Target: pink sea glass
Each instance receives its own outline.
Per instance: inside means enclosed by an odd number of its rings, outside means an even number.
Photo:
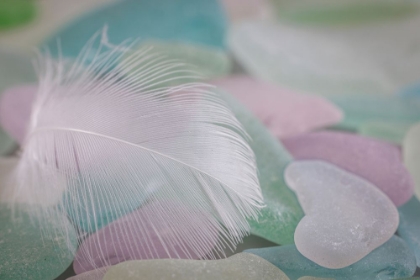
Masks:
[[[330,126],[339,122],[343,118],[343,114],[340,109],[322,97],[297,93],[274,85],[245,76],[233,76],[213,81],[212,83],[236,97],[241,102],[246,106],[268,127],[272,134],[280,138],[289,137],[304,133],[320,128]]]
[[[383,191],[393,202],[397,207],[408,201],[413,194],[414,188],[414,183],[403,163],[400,149],[398,147],[388,143],[353,134],[340,132],[325,132],[315,132],[282,140],[285,146],[296,160],[301,160],[312,159],[323,160],[334,164],[341,168],[357,175],[371,182]]]
[[[3,129],[20,144],[22,144],[26,135],[26,129],[30,119],[32,106],[37,89],[37,85],[22,85],[6,89],[0,98],[0,123]]]
[[[85,239],[77,251],[74,261],[74,271],[78,274],[95,269],[112,265],[129,260],[170,258],[189,259],[200,259],[210,255],[212,250],[218,243],[219,233],[214,225],[210,223],[209,212],[193,212],[187,207],[173,201],[160,201],[158,206],[156,202],[152,202],[120,219],[116,220]],[[163,204],[165,209],[161,211]]]

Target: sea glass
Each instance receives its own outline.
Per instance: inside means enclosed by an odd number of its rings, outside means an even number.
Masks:
[[[420,121],[420,98],[404,98],[398,95],[392,96],[353,95],[344,95],[340,96],[333,96],[329,99],[344,111],[345,117],[341,123],[336,126],[338,128],[350,129],[358,131],[365,123],[370,122],[402,122],[408,125],[413,124]]]
[[[215,80],[212,83],[230,93],[247,107],[270,131],[274,135],[279,138],[284,138],[297,135],[324,127],[328,127],[341,121],[343,115],[339,108],[336,107],[324,98],[316,96],[303,94],[282,88],[276,85],[268,83],[246,76],[241,76],[237,75]]]
[[[245,252],[257,255],[267,260],[282,270],[291,280],[295,280],[304,276],[309,276],[331,278],[338,280],[382,279],[394,279],[400,277],[409,277],[413,275],[416,269],[415,258],[408,245],[399,237],[393,236],[390,240],[353,265],[340,269],[328,269],[320,266],[311,261],[300,254],[295,245],[291,245],[263,248],[246,250]]]
[[[399,148],[391,144],[381,141],[353,134],[340,132],[327,131],[311,133],[282,140],[287,150],[297,159],[301,160],[314,159],[326,161],[334,164],[341,168],[357,175],[371,182],[383,192],[398,206],[403,204],[411,198],[414,188],[414,183],[410,175],[401,158],[401,152]]]
[[[398,229],[398,233],[401,238],[405,240],[415,254],[417,261],[417,266],[420,266],[420,212],[420,203],[417,197],[413,196],[410,201],[400,207],[399,206],[400,223]]]
[[[290,164],[285,171],[285,179],[289,187],[294,190],[305,213],[305,217],[300,221],[296,229],[294,237],[296,246],[300,253],[312,261],[321,266],[332,269],[338,269],[346,267],[355,263],[383,244],[391,238],[398,227],[399,219],[398,212],[392,201],[374,185],[367,181],[332,164],[321,161],[309,160],[305,161],[296,161]]]
[[[163,260],[129,261],[109,268],[103,280],[154,280],[158,279],[163,280],[193,280],[197,279],[204,280],[230,280],[234,279],[249,280],[288,280],[289,278],[279,269],[267,261],[255,255],[244,253],[240,253],[226,259],[209,261],[185,260],[171,260],[167,259]]]
[[[50,37],[45,43],[53,53],[57,53],[58,48],[56,39],[60,37],[62,54],[67,57],[76,57],[92,36],[103,29],[106,24],[107,28],[107,34],[109,42],[114,45],[119,44],[128,39],[134,39],[145,40],[152,39],[176,41],[209,46],[223,49],[226,25],[226,21],[223,9],[216,0],[203,0],[199,1],[187,0],[174,1],[170,0],[125,0],[110,4],[85,15],[74,21]]]
[[[47,219],[34,219],[30,213],[37,213],[37,210],[23,205],[14,208],[14,212],[9,208],[7,204],[1,203],[0,208],[0,279],[5,280],[15,280],[19,279],[36,280],[42,280],[53,279],[66,270],[73,260],[74,252],[77,245],[77,238],[75,230],[66,217],[58,214]]]

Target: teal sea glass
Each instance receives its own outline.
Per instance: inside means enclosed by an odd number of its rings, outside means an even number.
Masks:
[[[406,241],[406,242],[414,253],[416,257],[417,264],[420,268],[420,202],[416,196],[413,196],[407,203],[403,205],[398,208],[400,217],[400,223],[398,229],[398,233],[401,238]]]
[[[328,269],[320,266],[309,260],[299,253],[295,245],[282,246],[245,250],[245,252],[251,253],[259,256],[267,260],[279,268],[292,280],[296,280],[301,277],[308,276],[331,278],[338,280],[382,279],[393,279],[399,277],[409,277],[413,275],[416,269],[416,264],[415,257],[406,243],[399,237],[393,236],[390,240],[353,265],[340,269]]]
[[[45,43],[53,53],[58,54],[57,39],[60,39],[61,51],[64,56],[71,57],[76,57],[95,33],[102,30],[106,24],[107,28],[107,34],[109,42],[114,45],[119,44],[128,39],[144,40],[151,39],[184,42],[200,45],[205,45],[223,49],[226,26],[226,18],[222,8],[217,0],[180,0],[176,1],[170,0],[126,0],[117,2],[85,15],[50,37]]]
[[[341,123],[336,126],[339,128],[358,131],[363,124],[374,121],[387,122],[402,122],[408,125],[420,121],[420,98],[405,98],[398,96],[384,96],[362,95],[339,95],[335,96],[331,96],[329,99],[344,111],[345,117]]]
[[[0,280],[44,280],[53,279],[66,270],[73,260],[74,251],[77,246],[77,239],[75,230],[66,217],[58,214],[47,220],[37,220],[29,214],[34,212],[32,208],[29,209],[23,206],[18,206],[14,212],[5,204],[0,204]]]

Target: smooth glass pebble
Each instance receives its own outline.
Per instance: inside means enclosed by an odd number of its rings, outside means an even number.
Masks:
[[[397,95],[393,96],[346,95],[340,96],[331,96],[329,99],[344,111],[345,117],[341,123],[336,126],[337,128],[352,129],[358,131],[364,125],[369,122],[385,122],[387,123],[402,122],[408,125],[420,121],[420,98],[405,98]]]
[[[359,133],[362,135],[374,138],[383,140],[400,145],[401,145],[405,136],[409,129],[412,125],[408,123],[400,122],[393,122],[369,121],[362,124],[359,129]]]
[[[32,280],[44,280],[53,279],[66,270],[73,260],[74,250],[77,245],[77,237],[72,225],[69,222],[65,216],[57,215],[48,220],[44,220],[37,222],[27,212],[34,212],[34,209],[21,206],[16,209],[14,219],[12,219],[12,212],[7,204],[2,203],[0,206],[0,279],[5,280],[15,280],[19,279]]]
[[[420,202],[416,196],[413,196],[410,201],[398,208],[400,217],[400,223],[398,229],[398,233],[401,238],[405,240],[415,254],[417,261],[417,266],[420,267]]]
[[[2,94],[4,90],[12,86],[17,85],[24,83],[28,83],[36,81],[36,75],[32,65],[31,58],[25,54],[13,51],[8,50],[0,49],[0,94]],[[0,155],[5,155],[11,153],[16,147],[14,142],[10,136],[0,127]]]
[[[415,184],[415,192],[418,198],[420,198],[420,139],[420,122],[410,129],[405,138],[403,144],[403,153],[404,161],[410,173],[414,180]]]
[[[35,17],[36,13],[36,8],[35,1],[31,0],[2,0],[0,3],[0,29],[7,29],[26,23],[30,21]]]
[[[283,144],[296,160],[321,160],[332,163],[339,167],[365,179],[377,187],[383,192],[398,206],[402,205],[410,199],[413,193],[414,187],[413,181],[407,169],[402,162],[401,152],[399,148],[391,144],[381,141],[353,134],[329,131],[323,132],[316,132],[282,140]]]
[[[291,245],[263,248],[246,250],[245,252],[254,254],[267,260],[282,270],[291,280],[295,280],[301,277],[308,276],[330,278],[338,280],[385,279],[394,279],[398,277],[409,277],[413,275],[416,269],[415,258],[408,245],[399,237],[393,236],[390,240],[353,265],[340,269],[330,269],[322,267],[311,261],[300,254],[295,245]]]
[[[251,233],[278,244],[294,244],[294,233],[297,225],[303,216],[303,212],[294,193],[287,186],[283,177],[283,172],[287,165],[292,161],[292,157],[276,138],[270,134],[268,130],[248,110],[230,95],[223,93],[222,97],[227,103],[250,136],[252,140],[249,144],[255,153],[257,165],[259,171],[258,175],[266,207],[261,209],[261,214],[258,218],[258,222],[250,219]]]
[[[176,41],[196,44],[200,44],[223,49],[226,25],[226,21],[223,9],[216,0],[203,0],[199,1],[187,0],[174,1],[170,0],[126,0],[117,2],[87,14],[73,22],[49,38],[46,43],[53,53],[57,53],[57,38],[60,38],[63,56],[70,57],[76,57],[92,36],[103,29],[105,25],[109,26],[107,30],[108,39],[111,44],[117,45],[128,39],[136,39],[143,40],[154,39]]]
[[[22,144],[26,135],[26,129],[30,121],[32,104],[33,104],[38,87],[35,85],[22,85],[6,89],[0,98],[0,123],[4,130],[20,144]]]
[[[212,224],[207,224],[209,212],[191,213],[191,209],[180,204],[168,201],[165,205],[168,211],[157,211],[163,203],[150,203],[108,225],[85,239],[77,251],[74,262],[74,271],[78,274],[95,269],[112,265],[129,260],[174,258],[197,259],[205,258],[217,244],[219,233]],[[191,242],[190,237],[196,238],[195,242]],[[184,220],[176,218],[184,216]]]
[[[250,20],[233,25],[229,32],[228,44],[233,54],[246,71],[259,78],[277,83],[288,87],[322,95],[391,95],[398,91],[404,86],[419,81],[420,49],[416,47],[420,39],[418,28],[420,21],[420,13],[416,13],[415,17],[411,16],[391,23],[364,25],[323,27],[308,25],[295,25],[272,21]]]
[[[101,268],[85,272],[75,276],[66,279],[69,280],[102,280],[109,267],[103,267],[105,268]]]
[[[363,24],[375,22],[398,20],[418,13],[419,6],[409,2],[399,1],[383,1],[379,0],[375,1],[353,0],[339,1],[326,1],[318,0],[294,1],[272,0],[279,19],[291,21],[298,24],[325,25],[340,25]]]
[[[257,256],[246,253],[240,253],[226,259],[206,261],[202,260],[172,260],[168,259],[162,260],[130,261],[111,267],[105,275],[104,280],[176,280],[194,280],[198,279],[203,280],[230,280],[234,279],[249,280],[289,280],[289,278],[279,269],[267,261]]]
[[[230,93],[247,107],[270,131],[275,137],[282,138],[293,136],[323,127],[327,127],[340,122],[343,117],[341,110],[322,97],[310,95],[306,95],[284,89],[276,85],[257,80],[247,76],[232,76],[213,81],[212,83]]]
[[[296,229],[294,237],[296,246],[301,254],[321,266],[332,269],[344,268],[355,263],[383,244],[391,238],[397,229],[399,221],[398,211],[392,201],[374,185],[367,181],[332,164],[321,161],[309,161],[296,161],[290,164],[285,171],[285,180],[289,187],[294,190],[305,213],[305,217],[300,221]]]
[[[143,51],[149,47],[148,55],[164,56],[166,60],[176,60],[184,65],[176,67],[176,71],[182,71],[184,77],[185,74],[192,75],[198,75],[203,79],[210,79],[225,76],[231,71],[231,61],[228,55],[224,50],[204,45],[196,45],[189,43],[151,40],[153,41],[147,41],[136,47],[139,51]],[[188,78],[179,79],[180,74],[179,72],[171,75],[167,75],[159,80],[174,79],[160,86],[179,84],[196,81],[198,79]],[[143,66],[141,64],[138,68],[130,69],[130,73],[137,70]],[[134,53],[128,52],[125,58],[127,58]],[[122,64],[123,70],[125,65]]]

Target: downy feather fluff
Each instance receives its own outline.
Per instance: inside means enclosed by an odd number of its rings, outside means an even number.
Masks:
[[[14,174],[16,180],[15,198],[22,194],[31,197],[33,203],[41,206],[41,210],[33,212],[39,219],[47,218],[58,211],[64,211],[81,233],[81,241],[87,233],[91,233],[144,205],[152,206],[155,217],[137,216],[132,227],[122,222],[119,233],[142,235],[142,244],[130,244],[130,256],[126,259],[136,258],[138,249],[148,258],[157,257],[154,243],[148,241],[151,234],[158,237],[159,246],[165,248],[168,257],[175,258],[180,256],[210,258],[221,256],[226,247],[233,248],[249,230],[247,219],[255,219],[263,203],[257,175],[254,154],[247,142],[247,136],[241,125],[209,85],[193,82],[176,86],[168,86],[168,79],[181,79],[192,74],[182,71],[182,63],[166,59],[162,56],[148,53],[148,48],[128,54],[134,43],[124,43],[118,46],[112,46],[106,42],[106,37],[98,33],[87,45],[79,57],[73,60],[41,55],[37,67],[40,78],[38,90],[20,160]],[[53,194],[58,204],[54,207],[46,206],[42,202]],[[210,232],[216,232],[219,237],[212,252],[208,252],[209,243],[214,242]],[[189,220],[191,215],[191,222],[187,230],[177,231],[175,226]],[[195,213],[203,213],[204,219],[194,225],[193,220]],[[142,229],[145,225],[154,232],[143,230],[133,233],[129,233],[133,228]],[[171,205],[180,205],[190,211],[176,211]],[[85,255],[87,263],[91,256]],[[109,244],[113,244],[112,235]]]

